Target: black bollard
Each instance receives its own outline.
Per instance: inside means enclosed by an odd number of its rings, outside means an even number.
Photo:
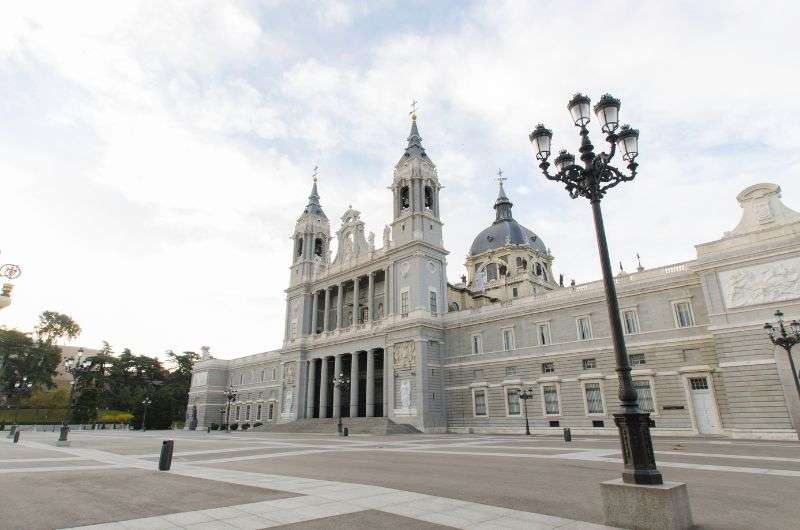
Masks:
[[[346,437],[349,436],[349,428],[344,426],[342,436]]]
[[[12,425],[10,428],[9,433],[7,436],[9,438],[13,438],[16,431],[17,431],[17,427],[16,425]]]
[[[211,428],[209,425],[207,428],[207,433],[210,433],[211,432]]]
[[[16,430],[14,435],[13,442],[14,444],[18,443],[20,435],[20,431],[18,430]]]
[[[162,445],[159,463],[159,471],[166,471],[170,470],[173,452],[174,444],[174,440],[164,440]]]
[[[5,422],[0,422],[0,431],[5,431]]]
[[[572,439],[571,432],[570,428],[565,428],[563,429],[563,433],[564,441],[567,442],[571,442]]]
[[[55,445],[62,446],[69,446],[70,444],[68,440],[68,434],[71,428],[67,425],[62,425],[60,429],[60,434],[58,439]]]

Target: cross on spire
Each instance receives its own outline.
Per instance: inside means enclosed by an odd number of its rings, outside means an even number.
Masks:
[[[499,184],[499,186],[502,186],[503,182],[504,182],[508,179],[505,177],[503,177],[503,173],[502,169],[498,169],[497,177],[496,178]]]
[[[319,169],[317,165],[314,166],[312,178],[315,183],[317,182],[318,178],[318,169]]]
[[[417,104],[418,104],[417,100],[413,99],[411,105],[411,110],[410,114],[412,118],[412,120],[416,120],[417,114],[416,116],[417,108]]]

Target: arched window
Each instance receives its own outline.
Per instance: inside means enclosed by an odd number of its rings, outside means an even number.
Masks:
[[[499,272],[500,276],[506,276],[507,274],[507,269],[506,265],[502,264],[499,267]]]
[[[449,311],[451,312],[455,312],[459,311],[459,306],[457,302],[451,302],[448,307]]]
[[[433,207],[433,189],[429,186],[425,186],[424,191],[424,204],[425,208],[432,209]]]
[[[491,281],[492,280],[497,280],[498,277],[497,266],[495,263],[490,263],[486,265],[487,280]]]
[[[303,239],[304,238],[300,237],[297,240],[297,255],[298,257],[302,256],[303,252]]]
[[[316,256],[322,256],[324,247],[322,238],[316,238],[314,244],[314,252]]]
[[[541,276],[542,274],[542,268],[540,264],[540,263],[537,262],[535,265],[535,273],[537,276]]]
[[[410,203],[409,202],[409,186],[402,186],[400,193],[400,198],[401,208],[405,209],[409,207]]]
[[[548,281],[547,267],[546,268],[546,265],[542,267],[542,275],[544,280],[547,281]]]

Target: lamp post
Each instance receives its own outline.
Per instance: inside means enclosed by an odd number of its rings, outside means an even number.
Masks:
[[[144,406],[143,418],[142,423],[141,431],[144,432],[146,431],[146,424],[148,407],[152,404],[152,401],[150,397],[145,397],[145,399],[141,402]]]
[[[343,372],[339,372],[332,380],[334,388],[340,392],[340,395],[345,392],[349,390],[351,381]],[[337,428],[337,433],[342,434],[343,432],[341,408],[340,404],[340,410],[338,415]]]
[[[226,411],[225,407],[220,407],[222,408],[218,409],[218,413],[220,414],[221,420],[220,427],[220,431],[222,428],[222,426],[225,422],[225,411]]]
[[[230,433],[230,408],[232,403],[236,400],[237,396],[237,391],[232,385],[228,385],[230,386],[224,391],[224,395],[226,399],[227,419],[224,423],[225,423],[225,429],[226,433]]]
[[[63,421],[63,426],[68,426],[69,422],[74,419],[74,410],[75,387],[86,371],[88,371],[92,363],[90,359],[83,359],[84,348],[80,348],[76,351],[78,355],[67,358],[64,362],[66,371],[71,375],[73,379],[70,383],[70,388],[68,404],[68,411],[66,416]]]
[[[768,333],[770,339],[773,344],[781,347],[786,351],[789,361],[795,385],[798,393],[798,397],[800,397],[800,381],[797,370],[795,366],[791,350],[800,340],[800,322],[793,320],[787,325],[783,319],[783,313],[779,310],[775,311],[776,323],[765,323],[764,328]]]
[[[557,171],[554,175],[549,172],[552,132],[539,123],[529,136],[542,172],[547,179],[563,183],[571,198],[584,197],[591,203],[604,285],[619,384],[620,411],[613,416],[619,430],[625,469],[621,477],[625,483],[656,485],[664,483],[656,464],[649,427],[649,413],[640,411],[637,393],[633,386],[630,366],[626,350],[600,203],[607,191],[622,182],[633,180],[636,175],[639,132],[626,125],[618,129],[620,101],[607,94],[593,107],[609,145],[609,152],[596,155],[586,127],[590,120],[590,98],[577,93],[567,106],[581,139],[579,151],[582,165],[577,163],[574,155],[562,150],[554,160]],[[630,173],[624,173],[610,164],[618,149]]]
[[[20,380],[16,381],[11,387],[11,394],[15,395],[17,399],[14,418],[14,425],[17,425],[19,411],[22,397],[29,394],[34,384],[28,380],[27,376],[23,376]]]
[[[12,264],[4,264],[0,266],[0,277],[4,277],[9,280],[2,285],[2,289],[0,292],[0,309],[7,307],[11,302],[11,292],[13,288],[13,284],[9,281],[19,277],[21,273],[21,269],[18,265]]]
[[[528,414],[527,404],[527,400],[533,398],[533,389],[529,387],[525,389],[520,390],[518,396],[523,402],[524,413],[525,417],[525,434],[530,436],[530,432]]]

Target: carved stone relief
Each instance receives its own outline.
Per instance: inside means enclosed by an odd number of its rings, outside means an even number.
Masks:
[[[294,361],[288,362],[284,364],[284,380],[291,382],[293,382],[295,378],[296,372],[296,368],[295,363]]]
[[[410,408],[411,404],[411,385],[410,381],[405,380],[407,381],[403,381],[400,388],[401,402],[402,407],[406,409]]]
[[[394,344],[393,349],[393,353],[394,369],[397,370],[407,369],[412,370],[415,368],[415,343],[412,341],[407,341]]]
[[[726,271],[719,274],[721,287],[725,304],[729,308],[768,303],[800,298],[800,258],[793,258],[787,260]]]

